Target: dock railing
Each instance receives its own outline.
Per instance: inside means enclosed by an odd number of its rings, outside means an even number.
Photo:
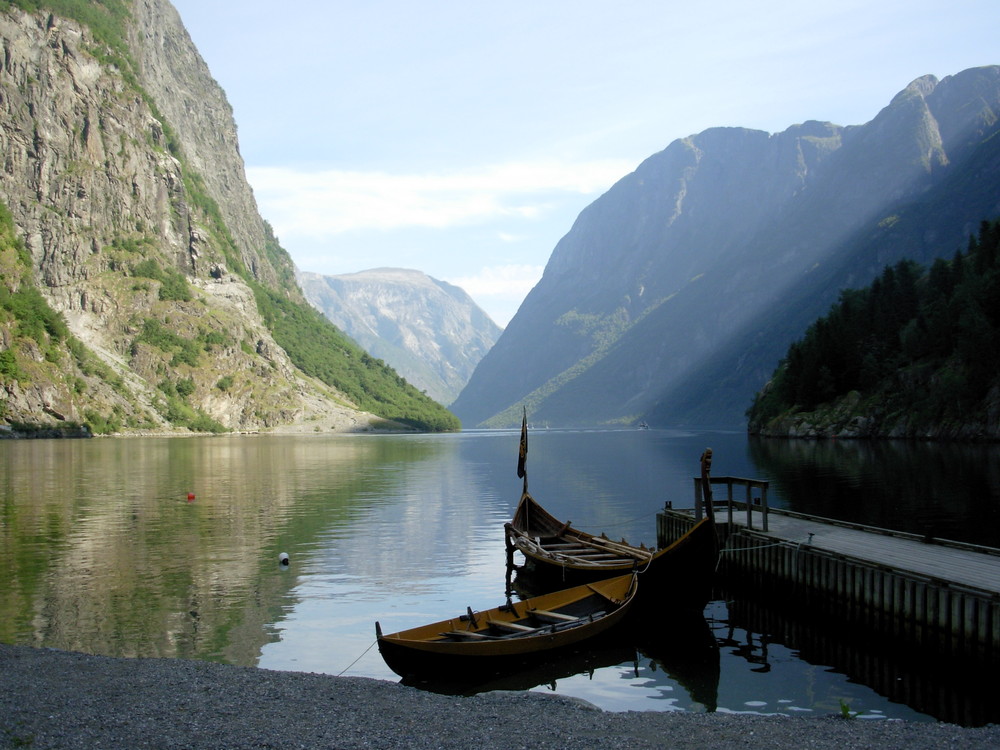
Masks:
[[[734,477],[710,477],[709,485],[726,485],[727,491],[727,497],[725,501],[728,511],[728,520],[731,525],[733,521],[734,509],[741,505],[745,505],[746,513],[746,527],[753,530],[752,511],[755,506],[760,509],[762,516],[762,531],[768,532],[768,504],[767,497],[769,481]],[[702,481],[702,477],[694,477],[695,520],[701,520],[704,512]],[[745,487],[745,503],[734,500],[734,487]],[[754,488],[760,490],[760,497],[754,497],[753,493]],[[717,507],[724,501],[715,501],[713,492],[713,506]]]

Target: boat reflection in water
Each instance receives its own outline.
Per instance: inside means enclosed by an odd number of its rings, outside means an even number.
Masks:
[[[517,668],[501,672],[495,671],[488,675],[472,672],[465,675],[452,674],[445,678],[435,678],[428,676],[409,676],[402,679],[401,684],[440,694],[463,696],[469,696],[492,691],[525,691],[545,686],[555,690],[558,682],[579,675],[588,675],[592,680],[595,670],[629,664],[634,665],[637,658],[636,650],[627,638],[621,638],[619,634],[596,639],[577,649],[563,651],[556,657],[540,657],[530,664],[523,663]]]
[[[618,627],[577,647],[560,651],[558,655],[541,654],[530,661],[521,660],[515,667],[502,671],[493,668],[488,674],[474,670],[440,677],[425,674],[403,677],[401,684],[440,694],[468,696],[496,690],[521,691],[544,687],[556,692],[559,682],[578,677],[593,680],[598,669],[616,669],[639,680],[644,669],[659,671],[689,694],[692,703],[698,704],[709,713],[717,708],[720,674],[720,650],[707,621],[701,612],[684,608],[668,613],[660,602],[641,598]],[[513,593],[525,600],[536,595],[537,589],[527,587],[531,578],[519,575],[513,584]]]
[[[718,706],[719,688],[721,672],[720,647],[703,614],[689,610],[680,610],[669,618],[646,616],[641,609],[634,613],[630,622],[630,634],[640,654],[650,659],[652,669],[659,669],[667,676],[686,690],[693,702],[701,705],[706,712],[715,712]]]

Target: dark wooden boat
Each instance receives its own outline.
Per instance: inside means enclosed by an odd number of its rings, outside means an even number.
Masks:
[[[708,602],[719,553],[718,534],[710,511],[686,533],[670,545],[660,549],[631,545],[625,540],[615,541],[604,535],[597,536],[577,529],[553,516],[529,494],[527,486],[527,426],[526,412],[522,420],[517,475],[524,480],[521,497],[511,522],[505,524],[508,556],[508,572],[514,568],[513,553],[520,550],[525,561],[518,574],[519,582],[525,574],[528,588],[543,590],[619,576],[632,570],[643,578],[643,597],[662,596],[674,606],[701,608]],[[703,455],[703,473],[710,467],[710,450],[707,466]]]
[[[514,601],[486,611],[474,612],[470,608],[465,614],[438,622],[387,635],[382,634],[380,625],[376,622],[376,633],[379,650],[388,666],[396,673],[404,677],[422,674],[468,673],[472,670],[505,670],[520,667],[532,656],[549,656],[555,651],[582,643],[606,633],[623,620],[635,599],[637,588],[637,576],[630,574],[559,591],[522,601]]]
[[[643,545],[635,546],[624,540],[614,541],[603,535],[598,536],[573,528],[570,523],[557,520],[527,492],[523,492],[511,523],[505,524],[508,547],[521,552],[525,559],[523,570],[535,579],[552,579],[570,585],[617,576],[635,570],[643,579],[645,593],[648,582],[658,588],[665,583],[671,586],[671,599],[675,599],[680,591],[702,592],[707,599],[718,556],[717,531],[709,518],[704,518],[673,543],[661,549],[651,549]]]
[[[623,665],[634,665],[639,656],[635,646],[624,631],[628,628],[628,624],[614,628],[611,632],[585,641],[580,644],[528,658],[507,668],[497,665],[492,668],[469,670],[439,676],[435,673],[403,676],[401,684],[444,695],[468,696],[497,691],[527,691],[542,685],[553,690],[558,682],[583,674],[592,680],[596,670]],[[629,613],[627,621],[632,622],[634,613]]]

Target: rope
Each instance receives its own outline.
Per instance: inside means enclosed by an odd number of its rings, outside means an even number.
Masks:
[[[796,546],[800,548],[803,546],[811,546],[811,541],[800,542],[795,542],[790,540],[786,540],[766,545],[738,548],[740,549],[729,549],[729,542],[735,535],[730,535],[725,548],[720,550],[720,554],[730,552],[730,553],[744,551],[749,549],[758,550],[781,546]]]
[[[727,539],[726,544],[719,552],[716,562],[715,569],[717,573],[721,564],[722,555],[726,553],[733,553],[751,550],[758,550],[781,546],[795,546],[800,553],[803,546],[810,547],[813,535],[811,532],[807,541],[803,541],[795,542],[787,540],[766,545],[751,547],[744,547],[737,549],[731,548],[730,544],[736,535],[731,533]]]
[[[620,521],[616,523],[595,522],[579,521],[573,524],[573,528],[592,528],[598,525],[603,532],[609,529],[619,528],[651,517],[655,517],[660,511],[648,513],[633,518]]]
[[[341,676],[350,669],[375,645],[376,645],[377,641],[373,641],[365,650],[362,654],[358,657],[340,673],[336,676],[340,677]]]

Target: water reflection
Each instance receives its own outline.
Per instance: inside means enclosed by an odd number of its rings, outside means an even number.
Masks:
[[[556,657],[539,657],[532,664],[509,671],[485,675],[470,674],[463,679],[436,680],[426,678],[401,680],[404,684],[437,693],[466,696],[496,690],[533,690],[559,692],[567,681],[599,683],[606,679],[644,684],[647,692],[656,693],[661,701],[670,701],[667,710],[713,712],[717,709],[720,677],[720,650],[704,616],[688,613],[679,619],[657,620],[634,616],[622,627],[584,648],[561,653]]]
[[[496,690],[509,690],[524,691],[540,687],[554,691],[558,690],[558,682],[578,675],[593,681],[597,670],[635,662],[637,658],[636,649],[625,639],[611,636],[589,644],[586,648],[562,652],[556,657],[541,657],[534,659],[533,663],[508,670],[499,670],[489,674],[471,674],[462,679],[437,680],[430,678],[403,678],[402,684],[441,694],[468,696]]]
[[[4,561],[0,600],[0,641],[113,655],[197,658],[264,667],[396,679],[373,647],[375,619],[389,632],[436,620],[450,612],[494,606],[504,597],[505,555],[502,527],[518,500],[515,432],[431,436],[315,436],[0,442],[0,553]],[[904,448],[859,443],[750,441],[743,434],[667,431],[533,432],[528,462],[532,493],[555,515],[579,526],[653,545],[655,514],[668,499],[676,506],[690,505],[699,456],[706,445],[715,448],[715,474],[771,479],[775,505],[899,528],[904,520],[927,517],[995,545],[1000,463],[989,449],[919,446],[911,457]],[[964,724],[990,715],[988,706],[963,715],[944,706],[948,702],[982,706],[960,684],[973,684],[961,667],[944,682],[917,681],[900,667],[837,633],[825,632],[810,646],[805,635],[745,613],[742,604],[718,600],[686,634],[664,628],[673,617],[650,615],[625,639],[503,684],[583,698],[607,710],[741,711],[838,713],[841,698],[873,715],[906,717],[945,716]],[[277,563],[281,551],[291,556],[287,569]],[[864,654],[864,669],[849,654]],[[899,693],[897,683],[920,686]]]
[[[780,503],[793,510],[890,529],[1000,547],[1000,446],[989,444],[934,443],[905,441],[821,440],[780,440],[753,438],[748,441],[750,456],[763,476],[770,480]]]
[[[864,692],[870,690],[887,698],[894,705],[893,714],[908,719],[932,718],[967,726],[979,726],[1000,721],[1000,708],[996,704],[990,671],[982,665],[903,646],[889,638],[876,638],[862,630],[848,631],[823,619],[781,606],[767,605],[739,596],[728,599],[725,618],[713,624],[723,648],[752,664],[751,671],[768,672],[791,653],[828,672],[846,675],[849,681],[840,694],[832,693],[819,703],[826,712],[839,713],[841,700],[854,712],[879,716],[886,709],[874,707]]]
[[[697,613],[679,611],[665,613],[664,617],[657,618],[646,614],[638,623],[633,623],[631,637],[636,641],[639,652],[649,660],[647,667],[650,672],[660,672],[685,690],[690,699],[685,706],[688,711],[698,709],[707,712],[715,712],[718,706],[721,671],[720,647],[705,617]]]
[[[0,639],[110,655],[196,657],[253,665],[269,636],[262,625],[281,617],[280,603],[295,584],[294,577],[274,575],[278,552],[295,549],[293,560],[307,566],[326,545],[317,541],[329,530],[371,512],[386,485],[397,483],[381,471],[388,463],[396,472],[427,460],[428,445],[404,444],[387,456],[386,445],[377,441],[275,441],[217,438],[164,440],[37,441],[4,444],[3,552],[9,565],[0,610]],[[308,514],[297,513],[303,502],[311,508]]]

